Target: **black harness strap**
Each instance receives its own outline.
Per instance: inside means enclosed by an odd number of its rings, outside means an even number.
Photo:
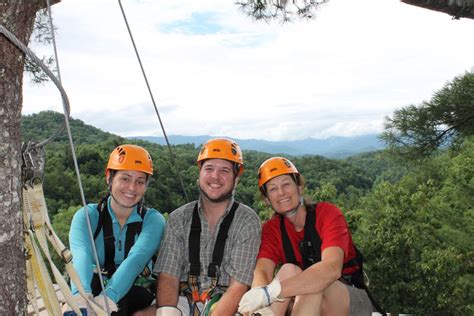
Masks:
[[[109,195],[108,195],[100,201],[97,208],[99,215],[98,223],[94,235],[94,241],[97,237],[102,229],[103,230],[104,242],[104,250],[105,254],[103,271],[110,278],[115,273],[116,269],[114,258],[115,258],[115,239],[113,233],[112,219],[108,209],[107,202]],[[135,236],[140,234],[142,226],[142,222],[135,222],[127,224],[127,229],[124,252],[124,259],[127,258],[129,252],[135,241]],[[148,209],[140,204],[138,207],[139,213],[142,219],[143,220]]]
[[[217,272],[222,262],[223,258],[226,240],[228,237],[228,232],[236,211],[240,203],[234,202],[229,212],[223,220],[220,226],[213,252],[212,261],[208,267],[208,276],[212,278],[218,277]],[[200,245],[201,223],[198,211],[198,203],[196,202],[193,211],[191,230],[188,238],[189,244],[189,252],[190,270],[189,274],[195,276],[199,276],[201,264],[200,261]]]
[[[311,204],[306,206],[306,215],[304,231],[304,240],[298,245],[303,259],[303,269],[306,269],[314,263],[321,261],[321,240],[315,228],[316,218],[316,204]],[[286,262],[296,264],[297,263],[293,247],[289,239],[284,223],[284,216],[280,214],[280,227],[282,238],[283,247],[285,255]]]
[[[297,265],[297,263],[293,249],[293,247],[290,241],[285,227],[284,220],[284,216],[280,214],[280,227],[282,238],[283,247],[285,255],[285,258],[287,263],[291,263]]]
[[[227,216],[223,220],[220,226],[213,252],[212,261],[208,267],[208,277],[217,277],[217,273],[220,266],[222,262],[224,253],[225,245],[227,239],[230,226],[234,218],[235,212],[239,205],[235,201]]]
[[[194,207],[192,220],[191,229],[190,233],[188,237],[190,269],[189,274],[195,276],[199,276],[200,272],[200,246],[201,224],[198,212],[198,203],[197,201]]]

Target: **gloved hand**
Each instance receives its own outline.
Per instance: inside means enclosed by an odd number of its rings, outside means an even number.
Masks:
[[[163,307],[159,307],[156,311],[156,316],[182,316],[182,314],[180,310],[176,307],[172,306],[161,306]]]
[[[251,312],[251,316],[274,316],[274,314],[270,307],[266,307],[259,309],[252,313]]]
[[[107,301],[110,313],[119,311],[118,310],[118,308],[114,301],[104,294],[102,294],[94,298],[95,303],[104,311],[107,312],[106,305],[105,301],[106,302]],[[94,314],[91,315],[95,315],[95,312]]]
[[[80,294],[74,294],[74,299],[79,309],[83,309],[87,310],[87,314],[89,315],[92,311],[92,309],[90,305],[86,299]],[[73,315],[77,315],[69,305],[68,308],[64,311],[63,316]],[[90,300],[93,300],[93,295],[90,293],[86,293],[86,297]]]
[[[257,310],[270,305],[276,301],[281,301],[278,297],[281,291],[281,285],[278,279],[276,277],[270,284],[266,286],[253,288],[249,290],[246,294],[244,294],[239,304],[238,312],[242,314],[247,313],[251,313]]]

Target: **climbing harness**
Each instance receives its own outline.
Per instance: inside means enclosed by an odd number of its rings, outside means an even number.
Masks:
[[[94,235],[94,240],[96,240],[100,232],[103,231],[104,246],[105,252],[105,256],[103,268],[101,268],[101,273],[105,276],[110,279],[116,270],[114,259],[115,255],[115,239],[113,234],[112,219],[108,209],[107,202],[110,194],[107,194],[99,203],[97,206],[97,210],[99,213],[98,223]],[[135,237],[140,235],[143,222],[133,222],[128,224],[127,225],[127,230],[124,249],[124,261],[127,257],[129,252],[135,242]],[[137,207],[137,211],[143,221],[148,210],[147,208],[140,203]],[[140,276],[147,277],[151,276],[151,269],[146,265]],[[121,241],[119,241],[119,247],[121,247]],[[155,255],[152,261],[154,262],[156,257]]]
[[[316,221],[316,214],[317,204],[306,204],[306,216],[304,230],[304,238],[299,244],[299,248],[303,261],[303,270],[318,262],[321,261],[321,247],[322,241],[315,227]],[[364,278],[365,273],[363,270],[363,255],[354,244],[356,252],[356,257],[344,263],[343,270],[350,267],[358,267],[358,269],[349,274],[342,274],[340,281],[345,284],[365,290],[372,304],[378,312],[384,315],[386,314],[381,307],[375,300],[369,290]],[[280,229],[282,237],[282,241],[286,262],[298,265],[292,245],[285,227],[283,214],[279,216],[280,224]]]
[[[228,233],[236,211],[240,204],[234,201],[232,206],[220,225],[213,251],[212,260],[208,267],[207,275],[211,278],[211,285],[209,289],[201,292],[199,286],[198,279],[201,271],[200,252],[201,223],[198,210],[198,201],[194,206],[190,233],[188,238],[190,269],[187,283],[181,283],[181,292],[187,297],[190,308],[190,314],[195,316],[200,315],[205,315],[204,311],[210,312],[211,307],[218,301],[221,293],[215,293],[217,288],[220,275],[220,266],[222,262],[225,248],[225,244],[228,237]],[[203,313],[200,312],[197,305],[199,302],[204,304]]]

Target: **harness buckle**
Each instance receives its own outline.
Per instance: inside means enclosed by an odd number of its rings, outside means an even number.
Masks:
[[[193,302],[196,303],[201,301],[201,300],[200,296],[199,291],[195,290],[191,292],[193,293],[192,294]]]
[[[65,264],[67,264],[71,262],[73,258],[72,253],[68,248],[64,248],[61,252],[61,257]]]

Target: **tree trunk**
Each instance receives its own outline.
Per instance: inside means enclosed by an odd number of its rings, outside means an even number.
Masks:
[[[21,144],[20,125],[22,105],[22,86],[25,57],[23,53],[2,34],[0,34],[0,268],[0,315],[25,315],[27,310],[26,297],[26,286],[25,263],[23,251],[23,220],[21,210]],[[0,1],[0,23],[24,43],[28,43],[33,28],[36,13],[40,8],[45,6],[45,0],[18,0],[14,1]]]
[[[417,6],[436,11],[442,12],[451,15],[454,19],[465,18],[469,18],[474,19],[474,0],[402,0],[400,1],[408,4]]]

